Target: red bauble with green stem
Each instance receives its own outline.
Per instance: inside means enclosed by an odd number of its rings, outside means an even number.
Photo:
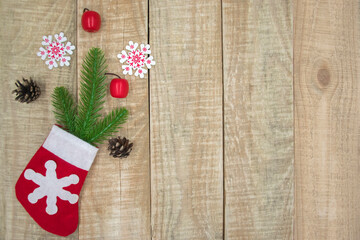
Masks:
[[[112,73],[105,73],[105,75],[112,75],[118,77],[113,79],[112,80],[110,84],[110,93],[112,97],[117,98],[126,98],[128,94],[129,89],[129,85],[127,80],[126,79],[122,79],[119,75]]]

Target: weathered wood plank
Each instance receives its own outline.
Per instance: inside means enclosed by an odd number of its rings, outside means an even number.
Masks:
[[[135,145],[130,157],[122,160],[111,158],[107,149],[107,143],[103,144],[86,180],[81,199],[80,216],[80,226],[79,235],[80,239],[150,239],[150,188],[149,165],[149,123],[148,100],[148,78],[142,79],[131,76],[125,76],[129,81],[130,88],[128,97],[124,99],[116,99],[111,97],[109,91],[105,102],[105,112],[109,112],[116,107],[126,106],[130,113],[128,121],[120,131],[119,135],[128,137]],[[79,0],[78,5],[78,75],[80,71],[80,65],[84,56],[91,47],[101,47],[105,52],[108,65],[108,71],[122,75],[121,65],[116,56],[130,41],[147,43],[147,1],[143,0],[129,1],[111,1]],[[102,16],[102,25],[100,31],[96,33],[89,33],[84,31],[81,26],[81,18],[84,7],[97,11]],[[113,79],[109,76],[108,83]]]
[[[54,121],[51,104],[51,95],[53,90],[56,86],[65,85],[71,92],[76,93],[76,50],[73,54],[70,67],[56,68],[50,71],[43,60],[36,55],[42,42],[42,36],[57,34],[62,31],[72,43],[76,43],[76,1],[27,1],[1,0],[0,5],[1,24],[0,33],[0,76],[1,81],[0,94],[0,176],[0,239],[65,239],[44,231],[28,214],[17,200],[15,194],[15,184],[21,173],[25,167],[47,136]],[[31,104],[23,104],[16,102],[11,92],[15,87],[14,83],[23,77],[27,78],[31,77],[38,82],[42,91],[41,97]],[[77,239],[78,231],[71,235],[66,239]]]
[[[360,129],[360,84],[359,80],[360,76],[359,66],[360,62],[360,3],[356,1],[342,0],[321,1],[309,0],[298,0],[295,9],[294,65],[295,81],[295,151],[296,201],[295,239],[315,239],[319,240],[346,239],[360,239],[360,163],[359,159]]]
[[[152,239],[223,239],[223,212],[222,127],[222,69],[221,46],[221,6],[220,1],[200,1],[166,0],[154,1],[150,0],[150,42],[157,65],[151,70],[150,81],[150,102],[151,112],[150,121],[151,171]]]
[[[292,0],[268,1],[240,1],[224,0],[223,5],[223,40],[224,62],[224,87],[225,165],[225,239],[292,239],[293,213],[293,162],[294,158],[293,139],[293,69]]]

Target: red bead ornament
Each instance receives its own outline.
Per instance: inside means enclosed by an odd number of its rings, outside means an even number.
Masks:
[[[88,10],[90,9],[85,8],[84,9],[81,21],[83,29],[88,32],[96,32],[100,29],[101,23],[101,19],[100,15],[97,12],[93,11]]]
[[[112,97],[117,98],[126,98],[128,94],[129,89],[129,85],[127,80],[122,78],[116,74],[110,73],[105,73],[105,75],[113,75],[118,77],[118,78],[113,78],[110,84],[110,93]]]

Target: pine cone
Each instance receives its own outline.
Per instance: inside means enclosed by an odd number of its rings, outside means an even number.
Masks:
[[[129,142],[129,140],[124,137],[125,138],[121,138],[120,136],[116,138],[109,139],[109,143],[108,150],[110,150],[110,154],[109,155],[114,157],[115,158],[127,158],[132,150],[133,143]]]
[[[16,93],[17,96],[16,96],[15,100],[24,103],[24,102],[29,103],[35,100],[40,96],[41,92],[40,88],[30,77],[30,81],[24,78],[23,79],[23,83],[20,83],[19,79],[15,84],[17,88],[18,89],[13,90],[12,93]]]

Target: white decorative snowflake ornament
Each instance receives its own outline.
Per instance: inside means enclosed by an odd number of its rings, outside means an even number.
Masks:
[[[57,166],[54,160],[50,160],[45,163],[46,173],[46,177],[40,174],[31,169],[27,169],[24,174],[25,179],[30,180],[40,186],[27,196],[30,203],[34,204],[40,199],[46,196],[47,197],[46,202],[47,206],[46,211],[49,215],[53,215],[57,213],[58,209],[57,204],[57,197],[65,201],[69,201],[71,204],[75,204],[78,200],[79,196],[71,193],[63,188],[73,184],[77,184],[79,181],[79,177],[75,174],[59,179],[57,178],[56,169]]]
[[[124,50],[119,54],[116,56],[120,59],[120,63],[125,63],[122,67],[124,76],[128,74],[131,75],[135,72],[134,76],[140,76],[140,78],[144,78],[144,74],[148,73],[147,72],[147,69],[151,69],[151,66],[156,64],[154,63],[157,63],[153,60],[153,56],[150,56],[151,52],[149,44],[140,44],[140,48],[138,50],[138,43],[134,43],[130,41],[126,48],[129,51],[127,52]]]
[[[72,55],[75,48],[76,47],[70,43],[72,42],[67,42],[65,45],[65,41],[67,41],[67,38],[65,37],[63,32],[59,33],[61,34],[55,34],[54,37],[54,41],[52,35],[47,36],[43,36],[43,38],[42,45],[45,47],[40,47],[37,56],[40,56],[42,60],[49,59],[45,62],[49,69],[51,69],[54,67],[58,67],[58,63],[56,62],[59,62],[60,66],[65,66],[63,65],[69,66],[70,64],[69,62],[71,58],[67,55]]]

